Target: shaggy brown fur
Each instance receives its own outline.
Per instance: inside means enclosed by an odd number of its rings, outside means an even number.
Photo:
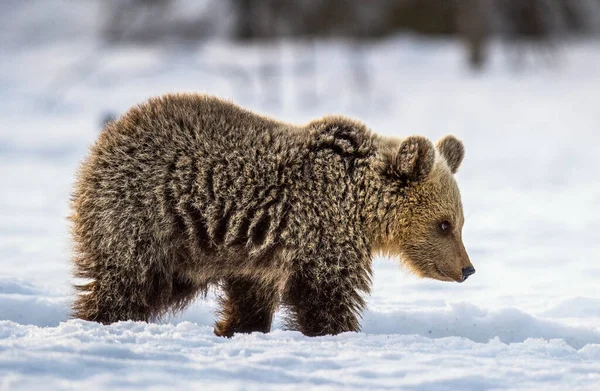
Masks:
[[[229,336],[236,332],[269,331],[273,314],[281,301],[289,310],[288,326],[311,336],[359,330],[359,316],[365,305],[363,295],[370,291],[372,253],[380,251],[399,256],[419,275],[438,279],[462,281],[461,270],[470,264],[460,238],[463,219],[459,193],[452,174],[459,167],[464,151],[461,143],[450,135],[440,141],[438,150],[424,137],[412,136],[403,140],[380,137],[370,132],[362,123],[338,116],[325,117],[300,127],[260,116],[218,98],[195,94],[162,96],[132,109],[121,118],[108,124],[80,169],[72,200],[72,229],[75,246],[75,276],[91,280],[77,287],[79,294],[74,305],[74,317],[106,323],[122,320],[152,320],[168,312],[182,309],[214,283],[222,287],[221,318],[214,329],[217,335]],[[451,231],[440,233],[441,220],[452,223]]]

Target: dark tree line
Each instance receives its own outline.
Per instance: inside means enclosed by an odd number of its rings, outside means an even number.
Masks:
[[[376,38],[407,31],[428,35],[455,35],[462,38],[467,48],[468,60],[473,67],[481,67],[485,61],[486,45],[490,36],[498,36],[515,45],[520,42],[545,44],[558,37],[596,33],[600,24],[600,0],[340,0],[310,0],[294,1],[272,0],[211,0],[201,11],[187,12],[183,19],[176,16],[177,0],[104,0],[105,18],[103,36],[107,42],[133,41],[154,43],[167,40],[199,41],[217,35],[243,41],[256,40],[272,41],[281,37],[299,37],[310,39],[317,37],[344,37],[358,40]]]
[[[167,35],[177,35],[184,38],[200,39],[213,33],[226,12],[231,23],[230,31],[220,31],[234,38],[244,40],[272,38],[286,36],[340,36],[364,38],[380,37],[403,31],[410,31],[431,35],[450,35],[461,34],[465,29],[465,24],[480,24],[485,34],[512,34],[518,36],[546,36],[556,32],[567,33],[587,33],[597,29],[600,22],[600,0],[371,0],[311,0],[293,1],[271,0],[213,0],[207,2],[208,6],[192,12],[193,17],[178,21],[174,14],[178,0],[104,0],[106,21],[104,31],[107,37],[152,40]]]

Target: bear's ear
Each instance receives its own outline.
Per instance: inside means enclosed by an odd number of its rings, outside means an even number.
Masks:
[[[431,141],[421,136],[410,136],[402,141],[398,148],[384,159],[384,172],[388,175],[403,181],[417,181],[425,179],[430,173],[434,163],[435,157],[435,150]]]
[[[462,142],[452,135],[446,135],[437,142],[436,146],[439,151],[446,161],[450,169],[453,174],[457,172],[459,168],[464,157],[465,151],[464,146]]]

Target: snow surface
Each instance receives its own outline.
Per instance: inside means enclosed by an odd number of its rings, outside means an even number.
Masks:
[[[464,69],[462,47],[457,43],[398,38],[380,42],[365,50],[368,79],[360,75],[360,56],[345,42],[318,42],[312,66],[305,43],[286,43],[278,48],[260,46],[238,47],[217,41],[190,48],[155,49],[135,47],[97,48],[87,35],[31,47],[5,47],[11,54],[0,61],[0,325],[0,390],[27,389],[251,389],[413,389],[424,390],[463,389],[600,389],[600,187],[598,146],[600,141],[600,50],[596,43],[572,42],[562,49],[556,66],[511,72],[496,45],[491,67],[479,75]],[[105,113],[119,113],[152,95],[173,91],[203,91],[230,98],[243,105],[285,120],[302,123],[332,111],[360,118],[379,133],[401,136],[418,133],[434,139],[450,132],[464,140],[468,152],[458,176],[466,215],[464,242],[478,272],[463,284],[420,280],[399,268],[395,261],[376,259],[373,289],[361,332],[313,339],[282,329],[280,313],[276,319],[274,332],[223,339],[213,336],[214,295],[157,325],[127,322],[106,326],[67,319],[72,296],[69,260],[68,199],[75,169],[98,133]],[[273,58],[282,58],[281,68],[272,65]]]

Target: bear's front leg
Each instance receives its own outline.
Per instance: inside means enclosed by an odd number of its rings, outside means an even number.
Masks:
[[[333,335],[348,331],[360,331],[360,325],[359,320],[365,304],[362,294],[370,291],[371,278],[370,259],[368,255],[358,256],[358,252],[349,254],[340,251],[335,254],[314,256],[309,259],[298,259],[295,265],[295,270],[290,276],[286,284],[283,296],[283,303],[289,307],[290,314],[287,320],[288,328],[297,330],[308,336]]]
[[[230,337],[237,333],[270,332],[273,315],[279,303],[279,295],[278,286],[275,281],[249,278],[240,276],[226,279],[223,284],[223,294],[220,299],[220,307],[221,319],[215,324],[214,333],[219,336]]]

